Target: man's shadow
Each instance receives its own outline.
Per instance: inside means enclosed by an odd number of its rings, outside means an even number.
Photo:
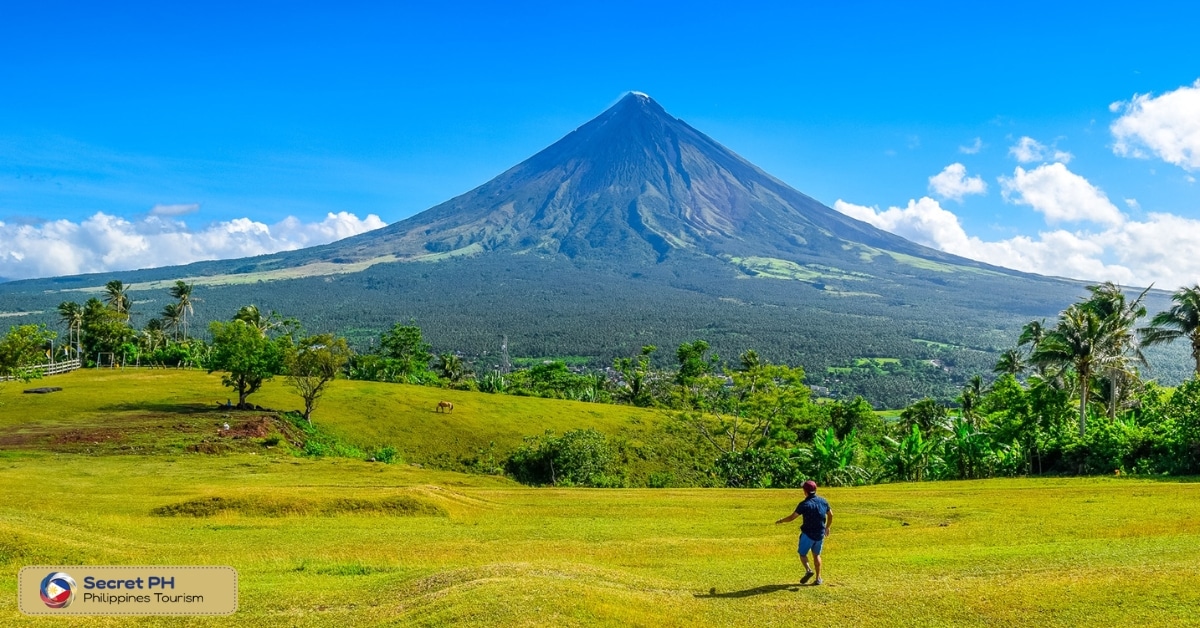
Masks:
[[[767,594],[782,591],[799,592],[799,585],[795,584],[773,584],[771,585],[764,585],[740,591],[735,591],[718,593],[715,588],[711,589],[708,594],[695,594],[694,597],[699,598],[741,598]]]

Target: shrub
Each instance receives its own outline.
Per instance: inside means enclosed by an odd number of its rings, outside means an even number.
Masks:
[[[557,438],[551,430],[541,436],[527,437],[523,443],[507,460],[506,469],[515,479],[525,484],[544,485],[607,487],[618,487],[624,485],[624,477],[619,468],[617,457],[604,435],[589,427],[583,430],[572,430]]]

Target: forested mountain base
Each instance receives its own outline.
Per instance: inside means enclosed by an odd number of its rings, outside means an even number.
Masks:
[[[225,320],[246,303],[302,320],[308,331],[343,333],[358,351],[368,350],[374,338],[397,321],[414,320],[436,352],[459,352],[481,372],[499,364],[502,337],[507,337],[510,356],[536,358],[583,356],[596,368],[611,365],[614,358],[633,355],[646,344],[670,347],[703,338],[724,361],[752,348],[772,362],[803,365],[812,385],[826,387],[841,399],[862,395],[878,408],[899,408],[927,396],[950,402],[970,375],[989,371],[1001,351],[1015,344],[1021,325],[1034,318],[1050,318],[1086,293],[1082,284],[985,272],[933,272],[894,264],[866,290],[881,296],[840,296],[807,282],[745,275],[720,259],[703,256],[680,256],[635,270],[612,263],[573,261],[529,254],[456,259],[424,263],[385,263],[355,273],[240,284],[214,285],[196,282],[194,331],[201,334],[210,320]],[[0,284],[0,309],[10,324],[41,322],[57,327],[56,305],[65,300],[81,300],[98,294],[108,276]],[[129,284],[134,326],[139,327],[171,301],[165,288],[139,289],[145,282],[176,279],[184,268],[112,274]],[[1191,368],[1182,346],[1151,352],[1152,376],[1169,385],[1182,380]],[[893,358],[901,361],[875,369],[852,368],[860,358]],[[1151,311],[1166,307],[1167,297],[1156,292],[1146,298]],[[229,272],[229,262],[204,263],[205,273]],[[98,287],[93,293],[80,291],[85,285]]]

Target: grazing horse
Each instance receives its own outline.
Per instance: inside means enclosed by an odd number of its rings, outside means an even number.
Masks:
[[[454,406],[452,402],[448,401],[439,401],[436,408],[435,412],[453,412]]]

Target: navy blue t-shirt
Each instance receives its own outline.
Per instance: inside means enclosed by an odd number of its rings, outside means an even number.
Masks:
[[[814,541],[823,539],[825,532],[825,524],[827,515],[830,510],[830,505],[825,499],[814,494],[808,497],[797,506],[795,512],[802,516],[801,532]]]

